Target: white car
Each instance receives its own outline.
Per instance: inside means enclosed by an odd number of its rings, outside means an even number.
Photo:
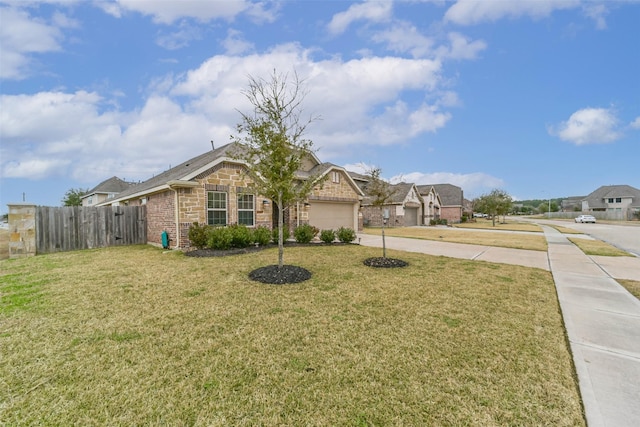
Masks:
[[[576,216],[575,221],[577,223],[596,223],[596,219],[594,216],[590,215],[581,215],[577,217]]]

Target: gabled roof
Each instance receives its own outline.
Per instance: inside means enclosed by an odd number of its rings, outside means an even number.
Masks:
[[[589,203],[589,208],[600,207],[606,207],[607,205],[605,201],[608,198],[632,198],[632,206],[640,206],[640,190],[628,185],[612,185],[610,186],[604,186],[600,187],[586,197],[585,200]]]
[[[171,188],[184,187],[194,186],[192,180],[199,175],[217,165],[226,161],[240,164],[244,164],[243,160],[238,160],[237,155],[239,151],[243,149],[242,145],[235,142],[233,142],[202,154],[186,161],[141,183],[136,185],[117,195],[115,199],[109,199],[108,204],[137,197],[142,197],[146,195]],[[319,172],[325,174],[332,169],[344,169],[328,163],[320,163],[314,153],[310,153],[313,162],[317,164],[313,167],[311,171],[298,171],[298,178],[305,179]],[[352,181],[353,188],[359,191],[358,186]]]
[[[182,181],[188,181],[208,169],[225,160],[232,160],[231,157],[239,144],[231,143],[204,153],[180,164],[118,194],[115,199],[111,199],[108,203],[112,203],[136,197],[141,197],[147,194],[171,188],[172,185]]]
[[[457,186],[450,184],[435,184],[431,185],[421,185],[417,186],[418,190],[421,194],[427,194],[433,186],[436,192],[440,197],[441,202],[443,206],[463,206],[463,192],[461,188]]]
[[[82,196],[82,198],[85,198],[95,194],[117,194],[122,192],[128,189],[136,183],[127,182],[115,176],[114,176],[100,183],[92,189]]]
[[[409,195],[412,190],[416,187],[414,183],[406,183],[402,182],[397,184],[390,184],[389,188],[392,193],[390,200],[385,204],[390,205],[402,205],[405,201]],[[363,201],[363,205],[372,205],[372,198],[366,195]],[[416,188],[416,193],[421,200],[421,197]]]

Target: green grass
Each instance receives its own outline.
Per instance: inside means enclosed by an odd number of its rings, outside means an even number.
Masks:
[[[586,255],[601,256],[634,256],[629,253],[600,240],[579,238],[571,238],[570,236],[569,240],[581,249]]]
[[[638,281],[617,279],[618,282],[624,287],[633,295],[637,298],[640,299],[640,282]]]
[[[0,314],[0,420],[7,425],[336,425],[345,426],[396,425],[528,425],[585,426],[552,278],[548,272],[537,269],[390,251],[388,255],[410,262],[404,269],[372,269],[363,265],[363,259],[379,255],[379,249],[350,245],[286,248],[284,262],[308,268],[314,276],[303,284],[279,286],[251,282],[247,276],[252,269],[277,262],[277,250],[271,249],[256,254],[219,258],[192,258],[146,246],[122,247],[54,254],[0,262],[0,280],[3,286],[36,284],[38,291],[30,304],[16,305]]]
[[[548,246],[546,239],[542,233],[522,233],[490,232],[479,230],[459,228],[423,227],[395,227],[391,228],[385,228],[385,236],[403,237],[457,243],[531,250],[546,251]],[[380,235],[381,233],[381,228],[365,228],[362,233]],[[486,228],[484,227],[474,227],[477,228]]]

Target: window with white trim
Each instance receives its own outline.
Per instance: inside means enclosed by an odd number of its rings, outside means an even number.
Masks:
[[[238,212],[238,224],[249,226],[254,226],[255,222],[255,200],[254,195],[250,194],[238,194],[238,202],[237,206]]]
[[[334,183],[340,183],[340,173],[336,171],[332,171],[332,175],[331,175],[333,184]]]
[[[227,193],[223,192],[209,191],[207,194],[207,225],[218,225],[227,226]]]

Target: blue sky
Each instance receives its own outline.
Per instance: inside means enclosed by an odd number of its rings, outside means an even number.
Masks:
[[[306,80],[305,111],[322,117],[307,129],[319,158],[358,172],[372,166],[380,167],[386,179],[424,184],[450,183],[460,186],[469,200],[498,187],[519,200],[586,195],[602,185],[627,184],[640,189],[640,26],[640,1],[521,0],[395,1],[158,1],[125,0],[111,1],[0,1],[0,212],[7,212],[6,203],[23,201],[56,206],[69,188],[89,188],[114,175],[130,181],[144,180],[211,148],[228,143],[242,112],[250,109],[241,91],[247,87],[248,77],[267,77],[274,71],[297,74]]]

